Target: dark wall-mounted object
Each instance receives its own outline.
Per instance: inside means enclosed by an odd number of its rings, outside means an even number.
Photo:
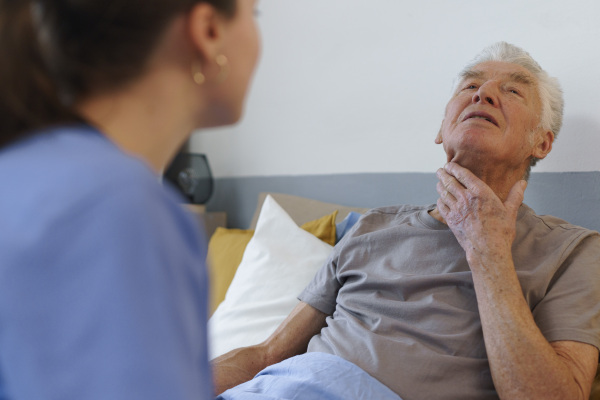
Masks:
[[[206,155],[202,154],[185,152],[179,152],[164,174],[164,178],[174,184],[187,199],[193,204],[205,204],[210,198],[213,192],[213,179]]]

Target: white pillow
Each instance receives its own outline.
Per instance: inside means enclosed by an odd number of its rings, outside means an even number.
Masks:
[[[331,253],[332,247],[300,228],[276,202],[271,196],[267,196],[263,204],[254,235],[247,246],[240,264],[223,301],[209,320],[209,342],[211,359],[236,348],[248,346],[262,342],[276,329],[298,303],[297,297],[312,279],[316,272],[325,262]]]

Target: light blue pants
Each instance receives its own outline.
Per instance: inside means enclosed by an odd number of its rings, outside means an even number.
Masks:
[[[297,356],[266,368],[251,380],[227,391],[220,395],[216,400],[363,400],[402,400],[398,395],[357,366],[339,357],[329,354],[313,352]]]

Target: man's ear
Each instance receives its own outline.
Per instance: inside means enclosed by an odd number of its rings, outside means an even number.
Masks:
[[[542,159],[546,157],[550,152],[552,150],[552,146],[554,141],[554,133],[551,131],[543,131],[536,136],[535,146],[532,153],[533,157],[538,159]]]
[[[203,60],[214,60],[219,53],[222,46],[224,31],[224,19],[213,6],[205,2],[201,2],[192,7],[188,14],[188,32],[192,44],[195,48],[196,52],[199,53]]]

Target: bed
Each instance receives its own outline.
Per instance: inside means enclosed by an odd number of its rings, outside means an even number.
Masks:
[[[209,322],[209,334],[211,359],[236,347],[252,345],[266,339],[283,320],[297,303],[296,296],[310,280],[316,271],[326,260],[332,247],[359,216],[374,205],[367,202],[364,207],[345,205],[350,202],[333,203],[302,196],[270,192],[262,192],[257,195],[252,213],[236,219],[238,225],[242,219],[244,227],[219,228],[210,240],[208,262],[211,275],[211,318]],[[600,399],[600,381],[597,377],[590,399]],[[600,228],[588,225],[593,229]]]

